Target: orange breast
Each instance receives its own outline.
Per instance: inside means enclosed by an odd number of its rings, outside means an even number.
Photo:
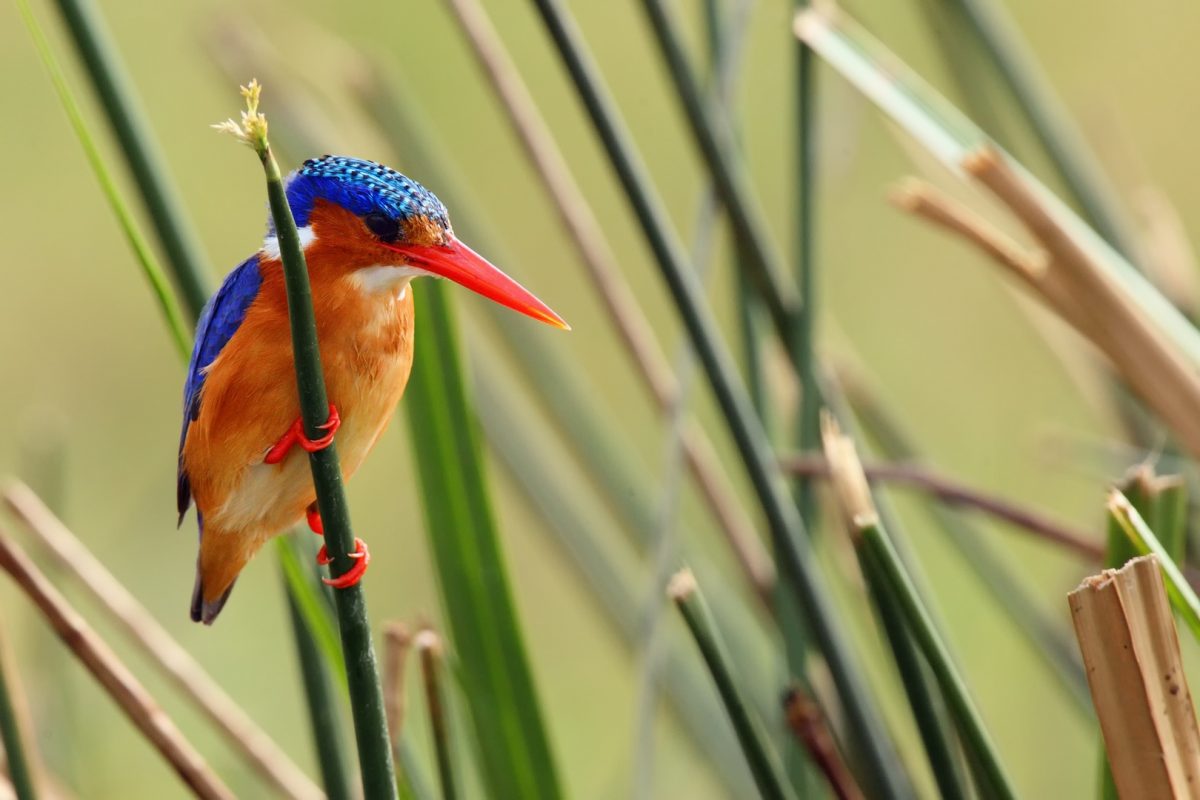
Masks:
[[[299,414],[282,269],[278,261],[265,260],[261,292],[222,354],[214,361],[207,376],[199,416],[189,430],[183,453],[198,511],[203,515],[206,539],[210,530],[243,534],[241,546],[255,549],[267,538],[299,521],[314,496],[306,454],[297,447],[278,465],[262,464],[264,454],[286,431]],[[307,251],[321,353],[329,400],[338,407],[343,422],[336,439],[344,475],[352,476],[387,425],[406,385],[412,363],[413,310],[411,290],[365,293],[354,285],[351,271],[322,267],[329,262],[319,239]]]

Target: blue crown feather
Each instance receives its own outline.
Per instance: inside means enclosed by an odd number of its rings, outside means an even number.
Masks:
[[[323,199],[336,204],[360,216],[373,212],[381,212],[401,221],[423,215],[448,230],[449,220],[445,207],[434,194],[417,182],[390,168],[374,162],[350,157],[327,155],[308,160],[288,178],[286,193],[297,227],[307,226],[316,199]]]

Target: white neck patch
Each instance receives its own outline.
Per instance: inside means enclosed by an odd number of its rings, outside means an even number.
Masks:
[[[357,269],[348,276],[348,280],[364,294],[375,294],[396,291],[398,298],[402,298],[410,281],[416,277],[427,276],[433,274],[424,270],[409,266],[383,265],[374,265]]]
[[[264,240],[262,250],[269,258],[278,260],[282,258],[277,235],[273,234],[267,236]],[[312,226],[299,227],[297,231],[302,249],[306,250],[317,238]]]

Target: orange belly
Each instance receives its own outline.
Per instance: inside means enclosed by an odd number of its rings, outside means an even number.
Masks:
[[[199,415],[188,431],[182,455],[203,526],[198,566],[205,600],[211,602],[227,591],[244,565],[268,539],[299,522],[315,496],[306,452],[296,447],[278,465],[263,464],[264,455],[300,414],[286,308],[281,282],[264,269],[264,284],[241,326],[208,371]],[[412,367],[413,306],[410,288],[368,294],[353,287],[323,285],[314,278],[313,293],[323,367],[329,399],[338,408],[343,422],[335,438],[345,479],[356,471],[388,424],[401,397]]]

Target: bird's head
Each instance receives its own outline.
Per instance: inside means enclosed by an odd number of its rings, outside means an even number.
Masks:
[[[556,327],[570,328],[557,314],[511,278],[456,238],[444,206],[433,193],[409,178],[383,165],[361,159],[329,155],[307,161],[288,178],[287,197],[311,266],[316,254],[322,264],[334,265],[364,291],[397,290],[413,278],[428,275],[447,278],[498,303]],[[273,250],[274,230],[269,230],[266,249]]]

